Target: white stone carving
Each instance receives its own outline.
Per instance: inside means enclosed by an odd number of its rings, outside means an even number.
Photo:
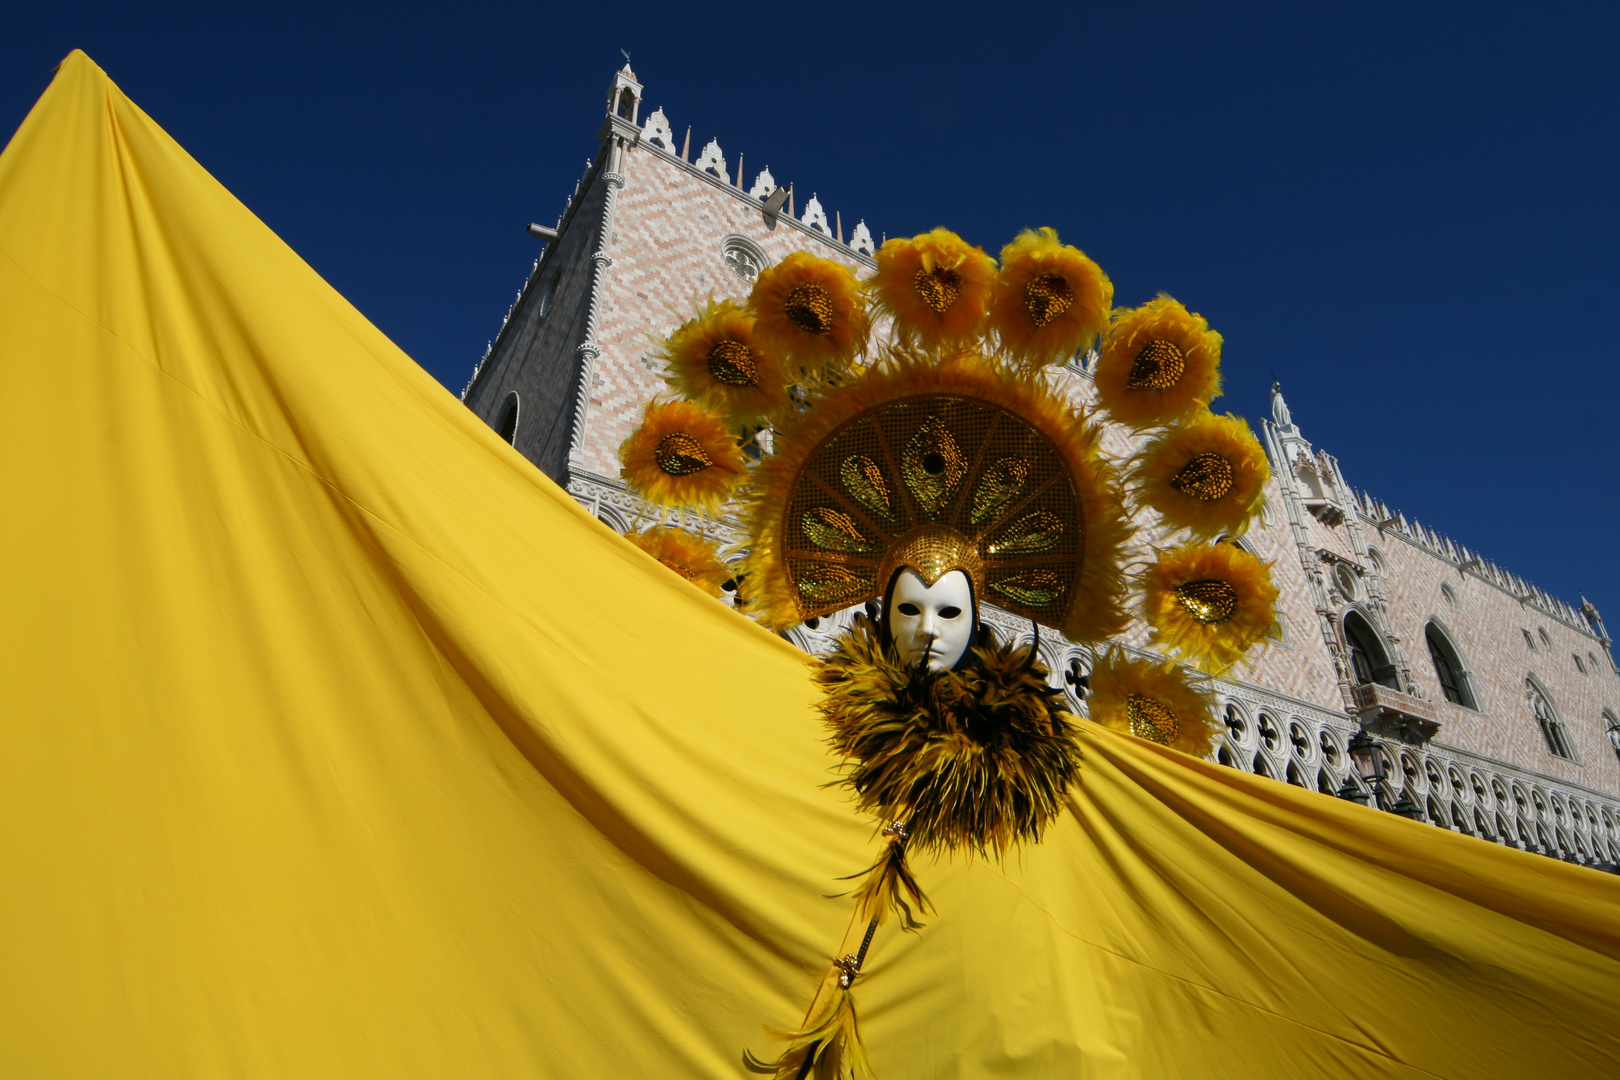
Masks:
[[[643,140],[657,146],[669,153],[673,154],[677,151],[674,145],[672,131],[668,120],[661,107],[651,113],[643,127]]]
[[[813,194],[806,204],[800,219],[806,226],[817,229],[827,235],[831,235],[831,230],[823,208],[817,196]]]
[[[751,239],[735,234],[724,237],[721,245],[723,258],[730,270],[748,282],[754,282],[762,270],[771,264],[761,247]]]
[[[708,172],[723,180],[728,180],[727,164],[717,140],[712,138],[704,148],[696,164],[697,169],[701,172]]]
[[[868,228],[862,219],[852,231],[849,243],[851,249],[870,256],[875,254],[875,245]]]
[[[777,185],[768,167],[759,173],[748,193],[752,198],[763,199],[769,196],[775,189]]]

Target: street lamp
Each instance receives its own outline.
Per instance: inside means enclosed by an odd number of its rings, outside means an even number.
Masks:
[[[1412,801],[1404,791],[1400,798],[1391,809],[1391,812],[1410,820],[1419,821],[1423,819],[1423,809]]]
[[[1359,777],[1370,786],[1381,784],[1386,780],[1387,768],[1379,743],[1364,730],[1358,730],[1349,742],[1347,750]]]
[[[1387,762],[1381,744],[1363,729],[1356,732],[1346,747],[1356,773],[1370,790],[1378,791],[1381,787],[1388,799]],[[1423,811],[1404,790],[1390,808],[1391,812],[1410,820],[1423,820]],[[1369,795],[1348,778],[1336,795],[1340,798],[1367,806]]]
[[[1341,787],[1336,793],[1336,797],[1347,801],[1351,801],[1363,806],[1368,805],[1370,797],[1367,791],[1359,785],[1348,775]]]

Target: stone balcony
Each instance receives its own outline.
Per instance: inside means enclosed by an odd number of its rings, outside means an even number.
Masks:
[[[1431,703],[1409,694],[1375,683],[1353,686],[1352,693],[1357,713],[1363,725],[1369,729],[1398,738],[1405,742],[1427,742],[1437,734],[1441,725],[1437,711]]]

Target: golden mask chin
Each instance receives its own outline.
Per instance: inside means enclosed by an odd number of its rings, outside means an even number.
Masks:
[[[620,447],[621,475],[632,490],[654,505],[714,508],[731,497],[744,473],[747,460],[724,419],[689,401],[648,404],[642,425]]]
[[[1094,378],[1098,401],[1113,420],[1136,429],[1167,425],[1180,421],[1206,405],[1221,393],[1219,370],[1222,336],[1210,329],[1206,320],[1163,293],[1142,307],[1118,311],[1100,347]]]
[[[1099,656],[1091,673],[1087,703],[1091,718],[1098,723],[1198,757],[1208,756],[1216,729],[1214,717],[1215,698],[1206,680],[1198,678],[1179,666],[1166,666],[1162,661],[1132,658],[1116,647]]]
[[[1222,535],[1241,535],[1264,503],[1264,488],[1271,474],[1264,453],[1245,421],[1233,416],[1216,416],[1201,410],[1185,423],[1173,426],[1149,441],[1135,458],[1130,490],[1135,503],[1155,510],[1168,530],[1188,530],[1195,538],[1212,539]]]
[[[1002,352],[1012,361],[1033,367],[1065,362],[1089,346],[1107,326],[1113,298],[1113,284],[1100,266],[1075,247],[1061,244],[1053,228],[1024,231],[1001,250],[1001,266],[990,303],[991,324],[999,338]]]
[[[939,228],[912,238],[896,238],[886,241],[876,256],[877,268],[868,283],[875,309],[892,317],[897,338],[929,349],[946,348],[971,342],[982,333],[996,276],[996,262],[980,248],[968,244],[953,232]]]
[[[711,595],[718,597],[722,594],[721,585],[732,576],[730,569],[720,558],[714,544],[680,529],[654,527],[642,531],[626,534],[625,539],[634,546],[650,555],[676,574]]]
[[[1156,563],[1147,568],[1143,581],[1143,615],[1152,627],[1154,644],[1214,673],[1226,670],[1262,639],[1275,623],[1274,603],[1279,592],[1271,582],[1268,565],[1229,542],[1210,545],[1186,545],[1161,553]]]
[[[755,320],[754,330],[761,347],[801,370],[800,374],[812,379],[825,370],[835,370],[845,365],[866,342],[870,332],[870,323],[861,288],[851,272],[840,264],[802,252],[796,252],[761,272],[749,297],[748,307]]]
[[[786,406],[788,398],[780,360],[758,342],[753,315],[733,301],[710,302],[703,313],[680,326],[666,341],[662,354],[666,364],[666,380],[672,389],[693,402],[744,425],[755,423]]]

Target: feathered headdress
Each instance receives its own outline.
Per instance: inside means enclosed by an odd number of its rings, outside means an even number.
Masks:
[[[1161,535],[1241,533],[1259,506],[1267,472],[1258,444],[1240,419],[1212,417],[1206,405],[1219,391],[1219,334],[1168,296],[1111,315],[1113,286],[1099,265],[1046,229],[1026,231],[1001,250],[1001,263],[945,229],[885,243],[864,283],[836,262],[797,252],[761,274],[746,305],[713,304],[676,330],[664,348],[677,400],[654,405],[621,450],[627,483],[654,503],[714,507],[729,499],[748,535],[740,589],[748,613],[775,630],[885,597],[900,568],[910,568],[930,587],[953,570],[966,574],[976,599],[1098,647],[1127,628],[1131,588],[1161,647],[1217,670],[1239,659],[1270,624],[1274,592],[1263,564],[1229,544],[1178,547],[1131,575],[1133,526],[1125,505],[1156,511]],[[860,950],[837,959],[783,1055],[767,1062],[746,1054],[747,1067],[781,1079],[849,1080],[866,1072],[851,991],[880,922],[893,913],[908,930],[929,905],[906,862],[907,845],[991,857],[1039,839],[1060,814],[1081,766],[1075,726],[1033,645],[1002,643],[986,630],[953,670],[903,664],[880,626],[859,615],[818,672],[830,740],[860,808],[883,819],[884,853],[857,878],[853,932],[868,922]],[[1095,665],[1093,716],[1106,724],[1196,754],[1209,749],[1210,699],[1206,684],[1152,659],[1132,659],[1115,646]],[[1102,335],[1094,391],[1108,418],[1131,429],[1160,428],[1121,466],[1101,452],[1102,424],[1058,389],[1048,364],[1067,362]],[[638,541],[683,576],[700,579],[690,552],[673,557],[670,537],[647,534]],[[725,572],[717,557],[704,565],[710,580]]]

